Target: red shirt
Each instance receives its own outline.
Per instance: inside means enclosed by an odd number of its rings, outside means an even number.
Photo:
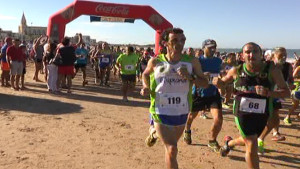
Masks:
[[[8,46],[7,52],[7,56],[9,56],[11,60],[11,61],[15,61],[22,62],[23,60],[23,53],[21,48],[20,47],[16,48],[15,46],[10,46],[9,48]]]

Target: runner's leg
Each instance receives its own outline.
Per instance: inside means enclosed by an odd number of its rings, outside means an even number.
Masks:
[[[251,135],[253,136],[248,136],[245,138],[246,152],[245,156],[246,162],[248,166],[248,168],[255,169],[259,169],[259,158],[257,152],[258,150],[257,135]]]
[[[290,119],[290,116],[296,112],[294,111],[298,108],[299,104],[299,100],[293,99],[292,100],[292,105],[288,112],[287,117],[288,118]]]
[[[218,135],[221,130],[222,126],[223,120],[222,110],[217,108],[211,108],[210,111],[212,115],[213,119],[213,124],[211,128],[210,135],[210,140],[212,141],[216,141]]]
[[[108,82],[110,78],[111,67],[109,66],[108,66],[105,71],[105,85],[109,85]]]
[[[72,80],[72,75],[67,75],[67,85],[68,91],[66,92],[70,93],[71,92]]]
[[[191,131],[191,126],[193,121],[197,116],[199,112],[197,111],[195,112],[193,112],[189,113],[185,128],[185,130],[189,131],[190,129]]]
[[[266,136],[267,136],[274,127],[277,127],[278,128],[280,122],[279,117],[279,111],[277,108],[275,111],[274,109],[273,115],[268,121],[268,122],[266,126],[263,131],[259,137],[259,139],[264,140]]]
[[[81,70],[83,75],[82,74],[83,82],[86,83],[86,66],[82,67],[81,66]]]
[[[165,148],[165,159],[167,167],[167,168],[172,169],[178,169],[177,155],[178,153],[177,143],[181,136],[184,130],[185,125],[177,126],[167,126],[162,124],[156,123],[154,123],[155,128],[158,135],[158,136],[164,144]]]

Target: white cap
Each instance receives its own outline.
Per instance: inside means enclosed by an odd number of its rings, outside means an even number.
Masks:
[[[266,50],[264,56],[271,56],[272,54],[272,50]]]

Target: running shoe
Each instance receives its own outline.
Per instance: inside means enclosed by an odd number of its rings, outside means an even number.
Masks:
[[[265,152],[264,145],[264,141],[260,139],[258,139],[258,155],[263,155]]]
[[[103,84],[107,87],[111,87],[110,86],[108,82],[106,82]]]
[[[208,119],[207,115],[205,113],[201,113],[200,116],[200,118],[204,119]]]
[[[289,116],[285,117],[283,121],[285,124],[286,125],[291,126],[292,124],[292,122],[290,118],[287,117]]]
[[[215,141],[209,141],[208,146],[210,148],[215,152],[219,152],[220,151],[220,147],[217,141],[213,140]]]
[[[125,102],[128,102],[129,101],[127,97],[123,97],[123,99],[121,99]]]
[[[83,81],[82,84],[83,87],[88,84],[88,81]]]
[[[232,107],[227,103],[222,103],[222,108],[229,109]]]
[[[186,144],[190,145],[192,143],[191,134],[191,130],[186,130],[184,131],[184,135],[183,139]]]
[[[283,136],[281,136],[278,132],[277,134],[272,136],[271,140],[274,141],[284,141],[287,139]]]
[[[227,156],[229,154],[230,150],[234,149],[232,148],[234,147],[230,147],[228,144],[230,140],[234,140],[231,138],[233,137],[227,136],[226,135],[224,139],[225,145],[220,148],[220,155],[223,157]]]
[[[156,130],[150,130],[150,134],[149,135],[145,140],[145,142],[148,147],[152,147],[157,141],[157,138],[155,134],[156,134]]]

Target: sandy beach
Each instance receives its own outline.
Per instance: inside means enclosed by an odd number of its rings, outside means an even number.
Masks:
[[[33,71],[33,63],[27,63],[26,86],[28,90],[20,91],[15,91],[9,88],[0,87],[0,128],[1,132],[0,145],[0,169],[134,169],[165,169],[164,156],[164,149],[160,141],[150,149],[143,143],[148,133],[149,123],[148,125],[149,116],[148,111],[149,99],[138,95],[142,83],[138,83],[136,91],[129,98],[130,102],[123,102],[120,90],[120,83],[117,78],[112,78],[111,88],[101,87],[94,84],[94,75],[92,69],[88,65],[88,78],[89,84],[85,87],[81,87],[81,72],[73,79],[73,93],[68,95],[64,89],[60,95],[50,94],[47,90],[46,83],[40,83],[32,81]],[[193,124],[192,129],[193,145],[187,145],[180,139],[179,146],[178,162],[181,169],[212,169],[247,168],[244,157],[245,147],[237,147],[225,158],[209,150],[207,146],[207,135],[213,120],[197,118]],[[267,153],[260,157],[260,164],[262,169],[278,169],[286,168],[293,169],[300,168],[300,121],[293,121],[293,126],[284,126],[282,120],[287,107],[290,103],[290,99],[285,99],[289,102],[282,103],[285,108],[281,112],[281,132],[288,140],[279,143],[273,142],[269,134],[265,141]],[[231,111],[224,111],[224,120],[222,130],[218,138],[219,143],[223,146],[223,139],[226,134],[235,137],[239,136]]]

